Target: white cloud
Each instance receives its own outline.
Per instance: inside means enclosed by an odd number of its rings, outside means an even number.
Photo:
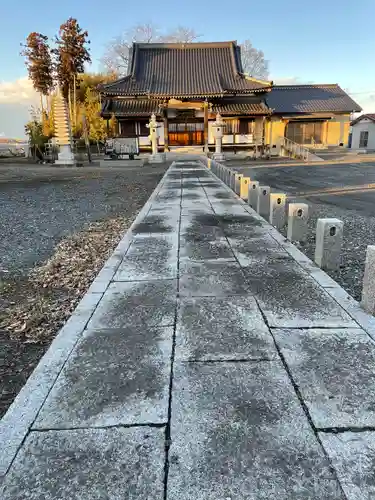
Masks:
[[[362,113],[375,113],[375,94],[373,93],[355,94],[355,91],[351,96],[363,109]]]
[[[39,106],[39,97],[37,93],[33,88],[32,84],[28,77],[23,77],[13,81],[0,81],[0,130],[3,135],[7,137],[25,137],[24,127],[25,123],[30,119],[30,110],[31,106]]]
[[[22,104],[29,105],[34,104],[38,102],[38,96],[36,92],[33,88],[32,83],[28,77],[23,77],[11,82],[0,81],[0,103],[15,104]]]

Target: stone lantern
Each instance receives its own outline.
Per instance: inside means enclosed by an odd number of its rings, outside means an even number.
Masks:
[[[158,140],[159,136],[158,127],[159,129],[161,124],[157,123],[155,114],[153,113],[148,124],[146,126],[150,132],[149,138],[151,142],[152,148],[152,153],[149,158],[149,163],[160,163],[165,161],[165,155],[158,152]]]
[[[215,152],[213,156],[213,159],[218,160],[225,160],[225,156],[222,151],[222,140],[224,133],[225,122],[223,121],[221,116],[218,112],[216,116],[216,120],[212,125],[212,129],[215,140]]]

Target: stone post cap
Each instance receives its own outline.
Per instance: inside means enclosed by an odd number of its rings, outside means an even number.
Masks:
[[[308,211],[308,205],[304,203],[290,203],[289,205],[288,214],[291,216],[299,216],[301,217],[307,215]]]
[[[317,220],[317,224],[322,225],[330,225],[343,226],[344,224],[345,223],[341,220],[336,218],[320,218]]]

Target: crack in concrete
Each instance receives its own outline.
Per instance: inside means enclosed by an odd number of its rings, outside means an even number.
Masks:
[[[179,210],[178,233],[177,262],[177,282],[176,295],[175,316],[174,320],[172,340],[171,363],[168,408],[168,420],[165,429],[165,452],[164,475],[164,484],[163,499],[167,500],[168,494],[168,485],[169,463],[169,454],[171,443],[171,429],[172,407],[173,380],[176,343],[176,334],[178,311],[179,306],[178,299],[179,295],[180,265],[180,233],[181,223],[182,203],[183,193],[182,172],[181,170],[180,185],[180,201]]]

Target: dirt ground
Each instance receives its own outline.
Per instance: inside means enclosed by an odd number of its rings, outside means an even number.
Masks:
[[[0,417],[4,414],[57,333],[59,328],[81,297],[102,265],[157,185],[168,165],[146,166],[65,168],[43,165],[39,166],[0,161],[0,322],[3,326],[0,330]],[[31,310],[35,316],[27,320]]]

